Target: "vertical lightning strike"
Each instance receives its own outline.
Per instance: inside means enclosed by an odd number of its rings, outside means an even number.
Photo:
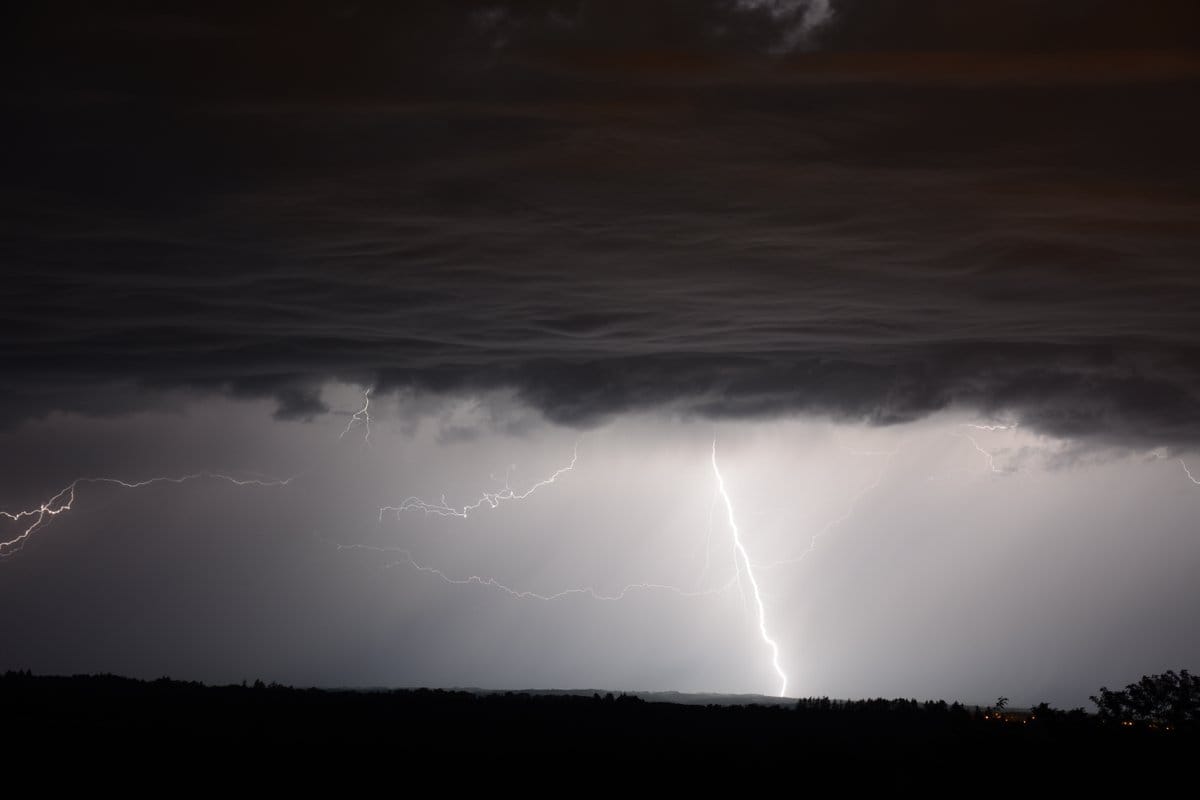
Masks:
[[[431,503],[416,497],[409,497],[397,506],[384,506],[379,509],[379,517],[381,521],[385,513],[394,513],[397,517],[405,511],[418,510],[428,514],[451,517],[467,518],[473,512],[485,506],[495,510],[504,501],[524,500],[540,489],[556,482],[559,477],[573,470],[577,462],[578,454],[578,443],[576,443],[571,460],[566,466],[560,468],[548,477],[534,484],[521,493],[511,488],[506,475],[505,486],[497,492],[484,492],[476,502],[459,507],[452,507],[447,504],[444,495],[439,503]]]
[[[1200,481],[1191,473],[1185,461],[1182,458],[1178,460],[1180,464],[1187,477],[1193,484],[1200,485]]]
[[[368,387],[363,394],[364,402],[363,407],[352,415],[345,428],[339,436],[339,440],[343,439],[346,434],[357,424],[363,424],[365,432],[364,437],[364,442],[370,447],[370,427],[371,419],[369,410],[370,408],[370,397],[374,387]]]
[[[699,582],[702,586],[707,575],[711,564],[713,521],[713,516],[716,506],[718,497],[718,493],[714,490],[710,504],[707,523],[705,547],[705,557],[704,566],[700,574]]]
[[[779,663],[779,646],[771,637],[766,626],[765,608],[757,581],[752,568],[751,562],[740,536],[731,500],[725,488],[722,475],[719,469],[716,452],[716,439],[714,438],[712,448],[712,456],[711,461],[718,489],[727,511],[727,520],[732,533],[733,543],[741,564],[738,571],[739,577],[743,567],[753,594],[757,609],[758,624],[761,637],[771,650],[772,656],[772,664],[781,681],[779,696],[784,696],[789,679]]]

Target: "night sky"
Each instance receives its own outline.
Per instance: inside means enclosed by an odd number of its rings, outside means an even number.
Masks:
[[[41,3],[5,13],[0,199],[0,510],[0,668],[345,686],[557,687],[779,693],[852,697],[888,695],[1082,705],[1095,688],[1200,663],[1200,533],[1200,6],[1191,0],[588,0],[260,4],[167,11],[160,3]]]

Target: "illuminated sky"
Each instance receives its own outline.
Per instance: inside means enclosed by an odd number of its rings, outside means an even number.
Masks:
[[[82,482],[69,510],[0,552],[0,668],[327,684],[778,691],[770,639],[793,694],[927,696],[1082,704],[1094,689],[1198,661],[1195,523],[1200,459],[1200,157],[1198,13],[1192,3],[1089,0],[663,2],[305,3],[272,10],[102,13],[86,4],[23,12],[6,49],[4,185],[0,510],[33,510],[78,478],[193,478],[138,487]],[[730,505],[720,498],[711,456],[714,438]],[[464,519],[427,511],[469,505],[492,496]],[[9,542],[29,527],[26,516],[0,530]],[[370,387],[370,441],[360,410]]]

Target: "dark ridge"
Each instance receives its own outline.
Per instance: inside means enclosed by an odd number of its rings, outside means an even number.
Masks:
[[[406,759],[451,756],[458,759],[582,759],[666,765],[708,756],[746,765],[857,765],[904,769],[889,776],[901,784],[920,777],[924,769],[980,770],[1006,764],[1063,774],[1106,758],[1119,771],[1147,764],[1161,777],[1182,765],[1197,743],[1194,713],[1183,727],[1119,720],[1107,715],[1053,709],[1046,705],[1020,711],[1008,710],[1003,698],[989,708],[906,699],[847,701],[808,697],[786,706],[655,703],[633,695],[431,690],[355,690],[299,689],[271,683],[213,686],[164,678],[147,682],[110,675],[52,677],[10,671],[0,678],[0,747],[13,764],[41,758],[104,759],[134,755],[173,762],[201,762],[217,752],[225,765],[241,764],[244,756],[318,755],[332,763],[347,757],[370,759],[403,753]]]

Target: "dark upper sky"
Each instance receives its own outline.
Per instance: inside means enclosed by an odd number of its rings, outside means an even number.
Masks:
[[[1005,0],[297,3],[168,12],[158,3],[40,3],[10,15],[4,40],[1,258],[6,281],[0,313],[1,425],[64,408],[114,413],[152,402],[151,388],[196,387],[278,397],[284,417],[320,411],[318,388],[330,378],[447,390],[509,386],[556,421],[587,423],[621,411],[662,405],[716,416],[808,411],[882,422],[907,420],[950,406],[1012,416],[1047,433],[1166,445],[1200,442],[1200,7],[1189,0]]]

